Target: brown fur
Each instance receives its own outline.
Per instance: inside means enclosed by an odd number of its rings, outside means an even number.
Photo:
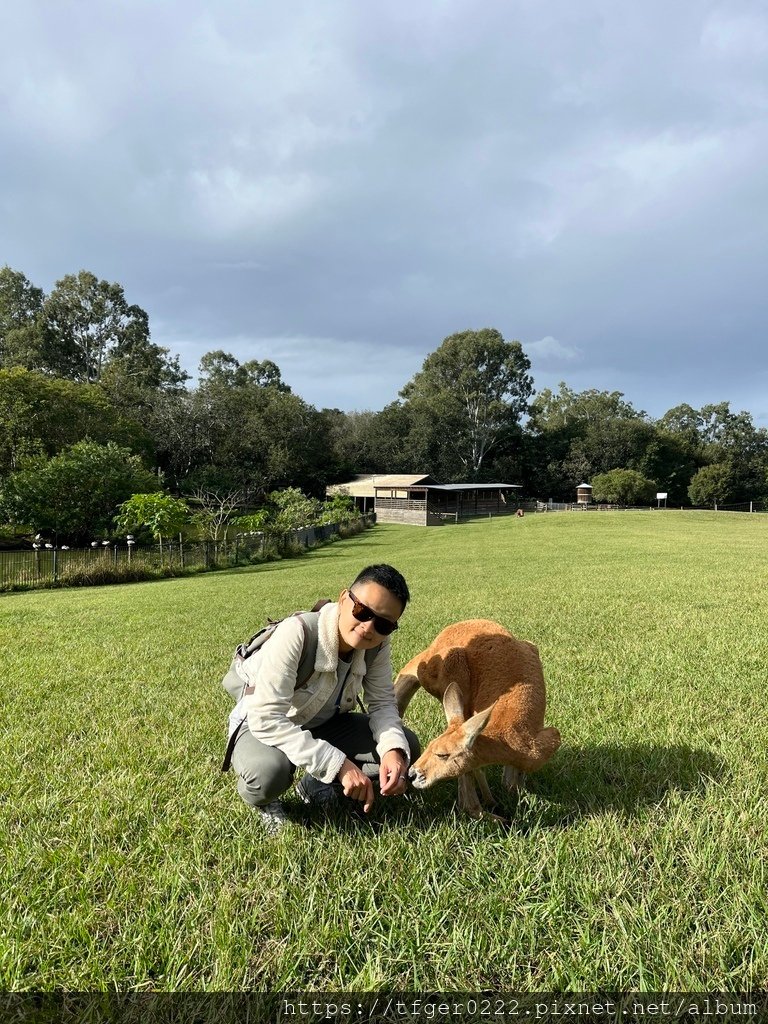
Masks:
[[[401,716],[419,685],[444,703],[448,725],[445,731],[431,742],[410,770],[416,788],[425,788],[442,779],[459,778],[459,808],[479,817],[482,813],[481,801],[492,802],[482,768],[489,765],[505,765],[504,780],[509,789],[518,786],[521,772],[533,772],[545,764],[561,745],[558,730],[544,727],[546,689],[537,647],[530,643],[516,638],[496,622],[478,619],[456,623],[444,629],[427,649],[416,656],[400,672],[394,684]]]

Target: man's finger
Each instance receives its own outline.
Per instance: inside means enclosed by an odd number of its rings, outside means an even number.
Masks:
[[[374,789],[371,780],[365,777],[365,787],[366,791],[365,795],[364,812],[368,813],[374,805]]]

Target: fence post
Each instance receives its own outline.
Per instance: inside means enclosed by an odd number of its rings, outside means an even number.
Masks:
[[[52,555],[53,559],[53,581],[56,582],[57,580],[57,548],[54,546]]]

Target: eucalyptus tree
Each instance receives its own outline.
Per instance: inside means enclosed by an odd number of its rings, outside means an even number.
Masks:
[[[152,437],[139,424],[123,415],[100,389],[27,370],[21,367],[0,371],[0,476],[21,469],[25,458],[34,455],[54,456],[67,447],[79,441],[88,439],[101,443],[112,441],[150,459],[153,451]]]
[[[528,402],[533,392],[533,381],[529,374],[530,362],[518,341],[506,342],[498,329],[486,328],[456,333],[446,338],[437,350],[428,355],[421,369],[405,386],[400,393],[412,414],[420,420],[421,437],[432,435],[433,456],[448,462],[454,456],[457,464],[448,471],[454,476],[458,470],[465,476],[477,477],[489,453],[505,434],[528,411]],[[442,457],[435,453],[443,446],[447,450]]]
[[[43,331],[41,323],[41,314],[44,296],[43,290],[33,285],[24,274],[7,266],[0,268],[0,367],[20,366],[31,369],[39,362],[42,345]]]

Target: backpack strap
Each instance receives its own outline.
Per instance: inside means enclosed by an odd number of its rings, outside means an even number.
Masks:
[[[245,645],[241,644],[237,649],[232,663],[222,682],[223,686],[237,703],[246,696],[254,692],[254,685],[247,682],[241,664],[250,657],[270,639],[281,619],[268,624]],[[297,668],[296,690],[306,686],[314,671],[318,640],[318,613],[314,612],[297,612],[293,615],[299,618],[303,632],[302,651]],[[230,768],[233,749],[241,728],[246,719],[244,717],[236,728],[230,733],[221,768],[222,773]]]
[[[297,668],[295,691],[305,687],[314,672],[317,651],[319,627],[319,618],[317,610],[329,601],[325,600],[317,603],[311,612],[297,612],[293,614],[301,621],[304,635],[302,652]],[[237,672],[235,665],[240,647],[230,668],[222,684],[236,700],[244,697],[254,692],[254,685],[245,683]],[[232,755],[237,738],[246,719],[244,718],[230,734],[221,768],[222,773],[230,768]],[[280,620],[271,623],[255,636],[268,635],[248,653],[247,658],[261,647],[272,635]],[[365,675],[369,670],[382,645],[365,651]],[[358,696],[358,703],[363,713],[367,712]],[[238,689],[234,694],[232,684],[235,679]],[[247,646],[252,645],[254,637]]]

